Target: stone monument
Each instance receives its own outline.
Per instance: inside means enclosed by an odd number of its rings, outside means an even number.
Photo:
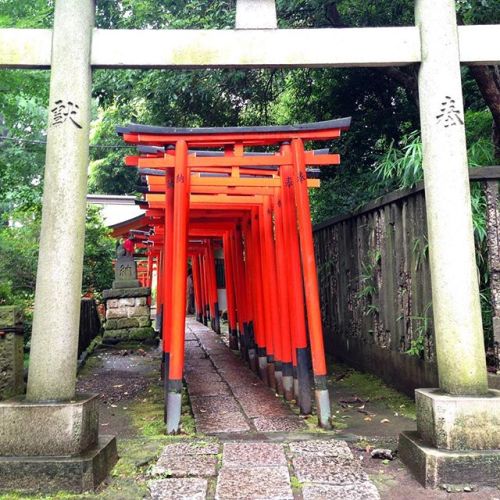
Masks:
[[[124,245],[119,243],[116,249],[115,277],[112,288],[103,292],[103,297],[106,302],[106,321],[104,327],[104,340],[110,342],[119,342],[133,340],[142,341],[154,339],[156,334],[151,324],[150,307],[147,301],[151,294],[150,288],[142,287],[137,277],[137,268],[133,253],[126,250]]]

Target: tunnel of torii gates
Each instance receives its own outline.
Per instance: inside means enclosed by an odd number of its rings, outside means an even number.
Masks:
[[[292,126],[182,129],[178,128],[131,125],[117,130],[126,143],[137,145],[138,155],[125,157],[125,165],[139,169],[143,183],[144,200],[138,203],[147,211],[128,232],[139,247],[146,248],[146,258],[141,271],[143,284],[151,285],[153,269],[157,271],[157,306],[163,349],[162,368],[165,390],[165,419],[168,433],[179,431],[183,371],[188,261],[192,270],[196,317],[220,333],[220,313],[218,303],[214,252],[221,249],[224,255],[229,341],[231,349],[240,351],[241,356],[264,382],[289,401],[296,400],[302,414],[309,414],[312,410],[311,360],[318,422],[323,428],[330,426],[330,406],[313,241],[308,189],[319,186],[319,179],[313,177],[320,166],[339,165],[340,157],[326,149],[305,151],[304,141],[332,141],[350,127],[350,117],[336,120]]]

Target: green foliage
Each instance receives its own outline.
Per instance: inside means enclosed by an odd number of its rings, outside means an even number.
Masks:
[[[357,294],[357,298],[366,300],[366,308],[363,314],[366,316],[379,313],[379,307],[373,302],[374,298],[378,291],[376,279],[376,274],[381,262],[381,253],[379,249],[369,251],[366,261],[362,263],[362,269],[360,275],[360,289]]]
[[[415,263],[415,272],[421,267],[422,262],[428,259],[429,244],[428,241],[427,236],[424,236],[422,241],[420,238],[416,238],[413,244],[412,251],[414,257]]]
[[[461,20],[466,24],[497,24],[500,20],[500,5],[497,0],[456,0],[457,11]]]
[[[425,307],[421,316],[410,316],[409,318],[412,323],[413,334],[414,338],[410,342],[410,347],[406,352],[406,354],[424,359],[425,351],[432,327],[432,319],[429,313],[430,308],[432,307],[432,303],[428,303]]]
[[[119,141],[116,132],[116,127],[130,120],[126,117],[141,107],[138,103],[130,103],[121,107],[111,105],[105,109],[101,108],[98,111],[98,118],[91,123],[91,145],[98,146],[90,149],[89,189],[90,193],[111,194],[135,194],[138,181],[137,169],[124,167],[124,158],[125,154],[134,154],[134,149],[115,147]]]
[[[91,290],[101,291],[111,287],[114,276],[112,261],[115,255],[115,240],[111,238],[109,229],[105,227],[98,207],[94,206],[87,207],[84,259],[83,276],[83,281],[82,288],[84,291]]]
[[[34,292],[38,251],[38,244],[40,228],[40,220],[31,214],[21,217],[17,217],[15,226],[7,226],[0,230],[0,283],[3,283],[3,288],[9,290],[13,297],[20,297],[31,294]]]
[[[1,0],[0,4],[0,27],[14,28],[50,28],[53,22],[54,0]]]
[[[40,234],[40,218],[38,213],[17,211],[15,220],[11,218],[11,224],[0,229],[0,303],[30,303],[34,294],[38,253],[38,245]],[[83,291],[91,289],[102,290],[110,287],[113,277],[113,271],[111,262],[114,255],[114,241],[109,235],[109,231],[103,224],[98,207],[89,207],[86,219],[86,231],[83,282]]]
[[[396,184],[394,187],[405,189],[410,188],[423,179],[422,158],[422,146],[419,131],[415,131],[407,135],[403,136],[396,146],[394,139],[388,146],[386,152],[379,161],[375,168],[375,172],[382,180],[391,184]]]
[[[44,75],[28,72],[2,70],[0,74],[0,216],[4,213],[19,209],[24,211],[38,209],[40,204],[43,182],[44,150],[42,143],[45,139],[44,127],[46,120],[46,93],[37,90],[38,84],[42,86],[48,81]]]
[[[423,179],[424,174],[422,166],[422,145],[419,131],[415,131],[405,135],[397,144],[394,140],[389,144],[386,153],[382,155],[375,167],[375,173],[387,188],[394,189],[412,188]],[[484,110],[480,112],[466,112],[466,127],[468,127],[468,154],[470,167],[486,166],[494,164],[493,144],[485,133],[491,131],[492,124],[490,111]],[[473,217],[473,222],[476,244],[479,248],[486,239],[486,202],[483,190],[480,185],[473,183],[471,189],[471,198]],[[484,258],[479,251],[479,259]]]

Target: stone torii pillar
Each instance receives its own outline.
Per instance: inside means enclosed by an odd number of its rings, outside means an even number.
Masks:
[[[277,29],[277,20],[275,0],[238,0],[236,4],[236,29]]]
[[[27,492],[68,490],[78,492],[94,488],[106,475],[117,460],[115,437],[99,437],[97,396],[75,395],[86,203],[91,90],[91,72],[90,55],[95,6],[93,0],[56,0],[53,29],[50,93],[42,221],[28,383],[26,399],[19,398],[0,403],[0,484],[2,488]],[[62,294],[64,300],[57,300],[57,293]]]
[[[42,220],[35,298],[34,314],[27,396],[28,401],[67,401],[73,399],[75,391],[79,318],[84,248],[91,91],[92,82],[90,60],[91,40],[94,23],[94,0],[57,0],[56,5],[53,38],[47,138]],[[53,295],[59,291],[65,295],[64,307],[60,307]]]
[[[500,473],[500,391],[488,391],[484,343],[474,245],[460,66],[459,42],[454,0],[416,0],[416,22],[420,29],[422,58],[419,76],[419,89],[425,192],[426,199],[436,352],[440,389],[416,389],[417,419],[417,433],[403,433],[400,438],[400,457],[413,471],[419,480],[427,486],[435,487],[442,483],[496,483]]]

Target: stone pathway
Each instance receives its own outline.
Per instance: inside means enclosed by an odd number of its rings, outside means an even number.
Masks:
[[[212,435],[204,439],[177,442],[166,446],[151,474],[155,478],[148,482],[152,498],[158,500],[216,499],[275,500],[297,499],[312,500],[328,499],[375,500],[380,498],[377,490],[352,454],[345,442],[328,438],[305,440],[303,436],[307,426],[288,406],[260,381],[224,343],[221,338],[209,329],[189,318],[186,327],[186,365],[185,376],[198,432]]]
[[[304,430],[306,426],[301,418],[292,411],[288,405],[279,398],[226,346],[221,337],[205,326],[188,318],[186,329],[186,346],[185,377],[198,432],[207,434],[222,433],[257,432],[287,432]]]

